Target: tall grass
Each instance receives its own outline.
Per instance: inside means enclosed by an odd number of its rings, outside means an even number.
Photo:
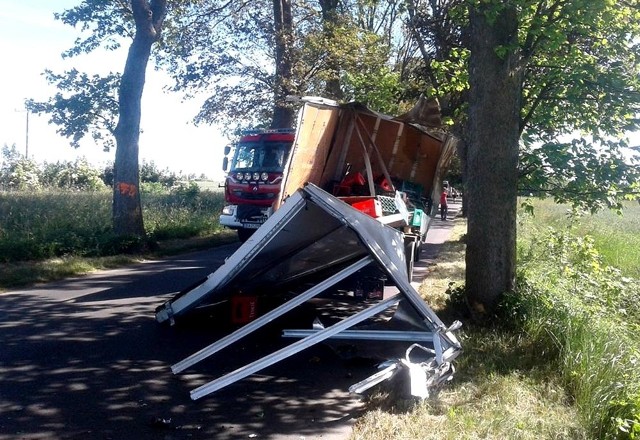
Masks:
[[[47,191],[43,192],[0,192],[0,262],[39,260],[61,256],[92,256],[111,255],[136,249],[113,236],[111,225],[112,196],[110,192]],[[189,187],[170,192],[142,193],[143,216],[149,241],[198,236],[212,233],[220,229],[218,218],[224,202],[222,194],[204,191]]]
[[[218,219],[224,205],[224,193],[217,191],[200,191],[196,186],[191,186],[168,193],[152,194],[143,195],[143,214],[147,233],[157,240],[164,240],[174,238],[184,238],[215,233],[221,229]]]
[[[110,217],[111,203],[110,194],[105,192],[74,192],[53,191],[49,192],[16,192],[0,193],[0,261],[5,262],[42,259],[79,252],[90,253],[98,249],[101,240],[110,230]]]
[[[630,245],[640,235],[640,223],[629,217],[626,221],[610,212],[578,219],[559,215],[559,209],[539,202],[535,207],[536,217],[526,217],[520,222],[518,265],[520,282],[516,293],[508,297],[504,310],[516,318],[516,324],[525,330],[527,336],[538,343],[555,349],[556,354],[554,358],[566,386],[573,396],[592,437],[599,439],[640,438],[640,342],[637,337],[640,326],[640,298],[638,278],[629,277],[639,268],[628,265],[627,260],[637,258],[637,249]],[[623,222],[625,227],[616,232],[621,240],[617,248],[605,238]],[[610,265],[614,261],[624,262],[624,270]],[[609,251],[604,254],[600,252],[600,246]]]
[[[640,205],[635,201],[626,202],[620,215],[606,210],[593,215],[584,215],[577,218],[571,218],[572,213],[568,205],[558,205],[549,200],[537,200],[534,204],[534,215],[531,222],[522,223],[519,234],[524,236],[534,234],[537,230],[548,226],[562,228],[571,227],[575,235],[580,236],[588,235],[594,240],[594,244],[606,264],[620,269],[624,275],[640,279]]]
[[[398,384],[390,384],[368,398],[369,410],[356,424],[351,438],[360,440],[421,439],[640,439],[640,312],[638,280],[630,276],[630,266],[620,269],[611,266],[610,256],[600,253],[601,238],[587,234],[585,228],[599,233],[613,227],[625,243],[615,250],[621,262],[633,257],[635,249],[629,245],[640,233],[635,221],[634,206],[622,218],[628,221],[624,227],[614,226],[622,219],[610,212],[577,220],[566,216],[567,207],[535,202],[535,217],[521,213],[518,229],[518,284],[515,292],[507,294],[492,322],[479,324],[460,316],[464,309],[464,237],[454,234],[436,260],[420,290],[446,324],[460,318],[465,326],[459,331],[464,353],[456,361],[457,371],[453,380],[435,399],[422,402],[408,401],[397,397]]]

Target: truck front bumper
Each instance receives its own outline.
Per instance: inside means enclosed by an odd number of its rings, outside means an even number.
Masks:
[[[264,222],[268,216],[272,213],[271,208],[266,208],[262,209],[263,217],[258,221],[253,221],[249,219],[239,219],[237,216],[237,205],[226,205],[223,209],[222,213],[219,218],[219,223],[223,226],[233,229],[258,229]]]

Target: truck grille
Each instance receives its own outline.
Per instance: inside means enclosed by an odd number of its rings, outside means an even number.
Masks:
[[[263,213],[260,207],[253,206],[249,205],[238,205],[236,213],[238,220],[248,220],[252,221],[263,222],[266,220],[266,216]]]
[[[256,193],[250,192],[234,191],[233,193],[235,197],[241,198],[245,200],[267,200],[275,198],[273,193]]]

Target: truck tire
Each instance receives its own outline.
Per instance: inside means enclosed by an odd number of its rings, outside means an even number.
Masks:
[[[239,240],[243,243],[247,241],[253,234],[255,231],[254,229],[250,229],[242,228],[237,230]]]

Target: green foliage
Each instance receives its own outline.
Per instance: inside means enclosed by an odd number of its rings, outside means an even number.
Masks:
[[[175,79],[174,90],[181,90],[189,97],[199,94],[207,97],[196,120],[200,122],[215,123],[228,127],[230,132],[239,127],[250,127],[271,119],[275,83],[273,6],[272,2],[258,1],[249,5],[233,2],[225,2],[214,0],[205,5],[196,1],[175,2],[170,10],[164,33],[161,50],[155,53],[157,63],[167,70]]]
[[[72,192],[66,191],[44,192],[20,192],[0,193],[0,210],[1,226],[0,242],[2,261],[4,262],[50,258],[77,252],[90,254],[98,251],[100,238],[110,230],[109,226],[111,211],[110,192]]]
[[[148,234],[157,240],[162,240],[195,236],[214,232],[220,229],[218,222],[218,217],[224,205],[224,197],[222,193],[215,193],[208,191],[201,191],[195,181],[174,186],[168,194],[148,194],[144,199],[144,207],[145,223]]]
[[[637,299],[640,280],[623,277],[620,270],[607,265],[596,248],[592,237],[575,233],[578,221],[574,218],[564,229],[550,228],[538,219],[525,216],[519,229],[519,280],[516,292],[506,296],[502,308],[502,318],[525,330],[529,338],[554,349],[547,354],[558,367],[584,418],[592,437],[605,439],[636,438],[640,427],[640,370],[636,367],[640,361],[640,347],[636,336],[640,326],[640,304]]]
[[[100,47],[110,50],[119,49],[122,41],[121,37],[133,38],[135,31],[134,20],[130,2],[118,2],[99,0],[82,0],[79,5],[59,13],[54,14],[55,18],[63,23],[83,31],[84,35],[75,42],[74,46],[63,53],[63,57],[72,57],[84,53],[88,53]]]
[[[91,191],[98,191],[106,189],[101,172],[89,164],[85,158],[81,158],[71,162],[44,163],[42,170],[42,175],[41,180],[44,187],[50,188],[69,189]]]
[[[527,147],[522,150],[520,165],[522,172],[519,182],[519,190],[523,193],[531,193],[544,196],[550,195],[559,203],[569,203],[578,208],[595,212],[603,208],[620,210],[627,195],[634,193],[640,180],[640,167],[629,163],[628,159],[623,155],[617,142],[610,142],[599,148],[584,139],[576,139],[571,142],[563,143],[549,143],[534,147]]]
[[[521,15],[520,38],[526,69],[525,89],[523,93],[523,116],[534,135],[542,140],[577,131],[590,134],[595,140],[604,140],[608,137],[619,137],[623,132],[637,128],[635,116],[640,108],[637,40],[640,30],[636,3],[619,3],[605,0],[587,2],[577,1],[559,4],[540,2],[523,9]]]
[[[96,192],[62,191],[18,192],[0,193],[0,262],[5,263],[18,261],[37,260],[63,256],[100,256],[136,252],[152,248],[156,240],[191,237],[212,233],[219,230],[218,217],[224,203],[223,194],[197,190],[195,183],[177,187],[170,193],[166,191],[150,194],[142,193],[143,210],[147,220],[147,237],[119,237],[114,234],[110,225],[111,211],[111,193],[106,191]]]
[[[399,114],[398,102],[403,90],[403,87],[400,81],[399,74],[391,71],[387,67],[383,67],[373,72],[364,71],[345,74],[345,87],[348,91],[348,96],[352,97],[353,100],[364,104],[373,110],[388,114]]]
[[[179,178],[175,173],[166,168],[162,170],[158,168],[154,161],[149,162],[143,161],[140,167],[140,179],[141,183],[157,183],[166,188],[170,188],[174,186]]]
[[[24,157],[17,149],[15,144],[10,147],[5,144],[2,149],[2,161],[0,164],[0,189],[34,190],[39,189],[41,185],[38,166],[34,161]]]
[[[592,237],[594,243],[604,264],[618,268],[624,277],[628,277],[640,279],[640,204],[629,201],[625,202],[621,214],[606,210],[589,215],[587,211],[578,211],[565,204],[561,205],[556,204],[550,199],[543,200],[528,198],[521,201],[527,204],[530,215],[535,215],[534,220],[530,222],[528,215],[523,215],[520,223],[518,232],[520,236],[533,236],[545,233],[544,228],[538,228],[538,225],[549,225],[557,229],[565,229],[570,222],[573,235]]]
[[[105,185],[102,178],[102,173],[90,165],[85,158],[79,158],[72,162],[68,161],[62,162],[39,164],[33,160],[24,158],[21,154],[16,151],[15,146],[10,149],[6,145],[2,151],[3,160],[0,169],[0,188],[6,190],[33,190],[54,188],[58,189],[96,191],[105,190]]]
[[[619,207],[622,200],[638,194],[638,167],[623,159],[621,149],[626,146],[625,134],[638,128],[640,104],[640,87],[638,40],[640,29],[636,4],[598,0],[594,1],[544,2],[508,2],[518,8],[518,47],[496,47],[494,51],[503,55],[511,51],[518,55],[518,62],[513,66],[514,72],[523,71],[521,116],[520,126],[522,138],[519,166],[521,180],[519,187],[524,192],[544,195],[551,194],[557,201],[569,201],[578,206],[594,210],[604,207]],[[409,2],[410,24],[421,51],[425,74],[431,81],[427,84],[443,103],[443,115],[459,127],[465,124],[466,93],[468,89],[468,51],[470,35],[465,40],[463,30],[468,21],[468,2],[452,1],[436,3]],[[483,9],[493,24],[506,2],[474,2],[483,4]]]
[[[32,160],[24,158],[21,158],[5,166],[4,165],[1,171],[0,180],[0,186],[6,189],[25,190],[38,190],[41,186],[39,175],[39,170],[37,164]]]
[[[56,125],[58,134],[70,139],[70,143],[74,148],[78,148],[80,142],[85,136],[90,135],[94,142],[103,147],[106,152],[114,146],[113,136],[118,112],[118,105],[116,93],[121,78],[119,74],[110,74],[105,77],[97,75],[90,76],[73,69],[57,75],[48,69],[45,73],[47,81],[58,89],[57,93],[46,102],[28,101],[27,106],[30,112],[41,114],[48,114],[50,118],[49,122]]]

